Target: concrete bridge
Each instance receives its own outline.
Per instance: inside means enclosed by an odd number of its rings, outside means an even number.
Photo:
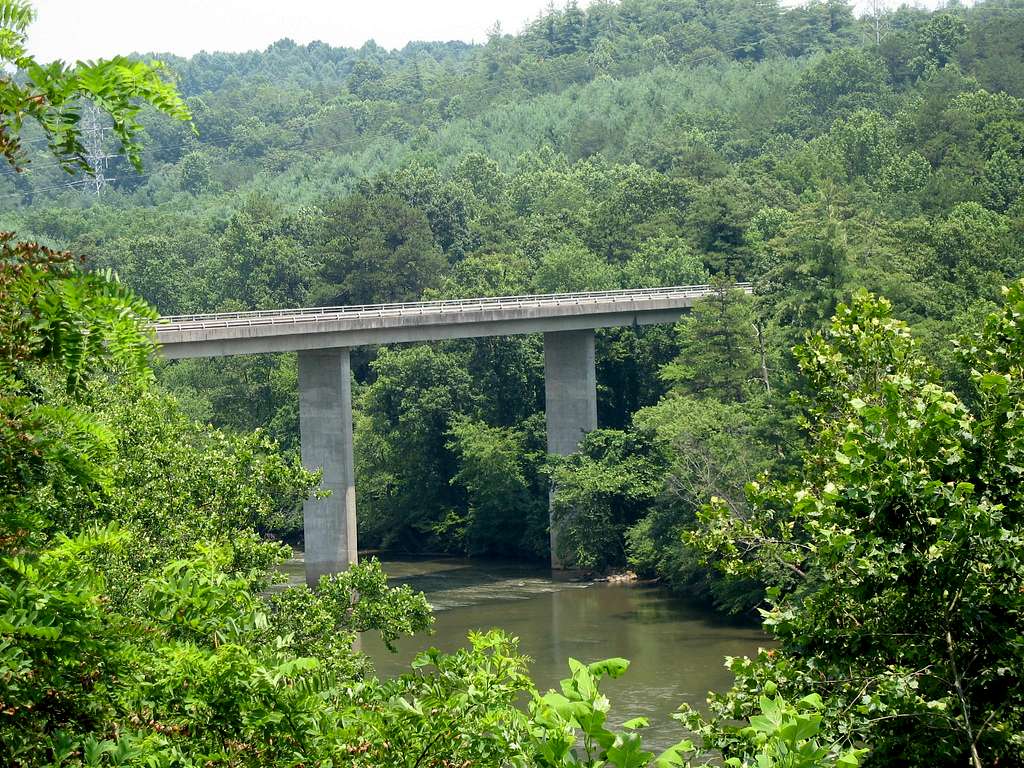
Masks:
[[[323,469],[322,488],[332,491],[329,497],[304,502],[305,555],[307,582],[316,585],[321,574],[341,571],[357,560],[356,519],[349,349],[355,346],[501,335],[544,333],[547,436],[549,452],[563,456],[573,452],[583,435],[597,426],[594,328],[672,323],[697,300],[714,293],[714,287],[704,285],[649,289],[284,310],[164,317],[157,326],[157,337],[165,357],[173,359],[298,351],[301,453],[305,467]],[[551,527],[552,567],[557,567],[556,526]]]

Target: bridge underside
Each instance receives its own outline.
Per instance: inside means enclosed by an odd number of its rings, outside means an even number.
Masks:
[[[469,322],[436,324],[402,323],[369,328],[352,322],[352,327],[313,332],[277,327],[273,334],[266,333],[264,328],[237,327],[224,334],[194,334],[196,339],[185,337],[172,343],[164,342],[164,356],[173,359],[287,352],[322,349],[350,348],[370,345],[557,332],[613,327],[674,323],[678,320],[683,309],[679,308],[645,309],[638,311],[612,311],[597,313],[503,319],[482,319]]]
[[[304,503],[305,563],[307,584],[318,585],[321,575],[341,572],[357,561],[357,528],[352,419],[350,355],[348,348],[299,351],[298,356],[300,400],[300,436],[303,465],[312,470],[322,469],[321,489],[332,491],[328,497],[309,499]],[[545,369],[545,387],[548,452],[560,455],[572,454],[585,434],[597,427],[595,340],[593,328],[544,333]],[[551,566],[559,569],[557,523],[552,519],[550,527]]]
[[[322,488],[331,492],[328,497],[308,500],[304,504],[305,550],[307,581],[315,586],[322,575],[345,570],[357,558],[356,515],[349,350],[354,346],[543,332],[545,351],[545,386],[548,451],[559,456],[573,453],[582,437],[597,426],[594,328],[672,323],[698,300],[719,290],[711,286],[681,286],[652,289],[489,298],[383,305],[277,310],[165,318],[155,327],[164,355],[172,359],[297,351],[299,363],[301,453],[306,468],[323,471]],[[551,524],[551,562],[558,568],[558,525]]]

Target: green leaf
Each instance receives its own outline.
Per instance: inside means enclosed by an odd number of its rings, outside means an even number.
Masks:
[[[630,663],[628,659],[615,657],[591,663],[588,669],[595,678],[600,679],[606,676],[613,679],[619,678],[628,670]]]
[[[616,737],[614,744],[607,749],[606,756],[610,763],[618,768],[645,768],[655,755],[642,749],[642,743],[640,735],[635,733],[626,733]]]
[[[688,739],[679,742],[669,747],[656,758],[654,763],[657,768],[678,768],[687,765],[686,755],[696,752],[695,747],[692,741]]]
[[[803,697],[797,701],[797,707],[800,709],[812,709],[818,711],[824,710],[824,703],[821,697],[818,693],[813,693]]]

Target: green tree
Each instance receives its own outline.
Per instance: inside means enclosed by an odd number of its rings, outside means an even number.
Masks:
[[[703,284],[707,282],[708,276],[700,257],[684,239],[662,235],[644,241],[623,266],[622,277],[622,285],[626,288],[647,288]]]
[[[863,293],[839,308],[830,328],[798,351],[801,367],[816,391],[808,407],[810,441],[802,478],[793,482],[751,486],[749,515],[737,516],[724,504],[712,504],[701,516],[703,528],[688,540],[720,556],[731,573],[776,574],[764,625],[781,643],[779,650],[730,663],[738,678],[732,692],[712,699],[713,725],[701,725],[713,744],[729,752],[738,746],[723,720],[752,714],[758,688],[773,677],[783,690],[818,691],[824,702],[828,732],[840,740],[871,743],[873,762],[915,766],[1012,764],[1022,760],[1020,678],[1024,671],[1019,643],[1024,576],[1020,554],[1022,527],[1016,458],[1022,436],[1018,404],[1024,391],[1020,361],[1024,346],[1020,317],[1024,304],[1024,283],[1010,288],[1004,304],[962,348],[971,372],[971,401],[965,402],[941,386],[904,325],[892,317],[890,303]]]
[[[736,614],[752,610],[763,598],[763,579],[723,576],[714,566],[702,561],[701,551],[684,541],[683,533],[699,529],[698,510],[716,498],[741,516],[746,512],[745,484],[769,472],[785,470],[774,445],[785,442],[779,432],[785,425],[763,397],[743,402],[722,402],[708,396],[698,398],[674,393],[634,415],[634,429],[649,437],[662,461],[661,486],[643,517],[628,530],[626,539],[629,563],[645,576],[657,577],[672,588]]]
[[[762,264],[763,276],[759,286],[765,314],[773,320],[774,328],[783,340],[783,346],[788,347],[800,341],[805,331],[819,328],[826,323],[845,294],[851,271],[851,251],[848,233],[848,213],[834,186],[830,186],[815,193],[816,200],[803,206],[795,213],[791,225],[767,244]]]
[[[558,557],[564,565],[598,572],[626,563],[625,533],[628,527],[636,523],[661,488],[661,456],[652,451],[648,436],[642,433],[601,429],[589,432],[573,455],[552,461],[551,478],[555,491],[551,501],[552,518],[558,529]]]
[[[750,276],[751,260],[746,231],[749,221],[757,209],[753,190],[747,182],[734,175],[712,181],[706,186],[699,188],[685,214],[687,224],[700,251],[704,253],[705,264],[711,274],[727,274],[744,279]]]
[[[382,350],[371,366],[376,379],[359,395],[357,406],[357,475],[359,479],[361,511],[360,522],[368,540],[406,551],[436,550],[444,546],[459,552],[465,506],[462,486],[451,482],[458,472],[458,459],[448,437],[461,415],[474,416],[479,396],[459,356],[423,345],[397,350]]]
[[[985,201],[987,205],[997,211],[1003,212],[1024,195],[1024,153],[998,149],[986,163],[984,174]]]
[[[541,256],[533,280],[533,290],[537,293],[555,293],[611,290],[619,287],[619,279],[618,270],[604,261],[600,256],[579,245],[568,245],[550,249]]]
[[[696,301],[690,313],[681,320],[677,327],[680,351],[676,359],[662,369],[660,376],[681,391],[726,401],[741,401],[765,386],[759,364],[758,331],[752,298],[730,281],[719,279],[714,284],[714,291],[709,297]]]
[[[370,197],[358,194],[337,202],[326,209],[322,246],[330,256],[324,259],[317,283],[310,294],[314,302],[329,305],[378,303],[418,300],[424,289],[436,284],[445,264],[425,215],[396,196]]]
[[[921,72],[931,69],[940,69],[953,62],[958,49],[967,40],[967,25],[962,19],[947,13],[940,13],[929,19],[919,30],[916,44],[917,56],[912,64]]]
[[[797,97],[802,121],[809,127],[827,127],[836,118],[860,108],[878,109],[880,100],[888,96],[887,74],[882,60],[868,50],[858,50],[854,49],[835,52],[821,57],[800,75],[797,91]]]
[[[435,168],[420,164],[410,164],[391,174],[383,174],[376,177],[371,184],[360,185],[369,189],[369,195],[374,198],[397,197],[418,211],[422,211],[428,222],[435,241],[452,262],[463,258],[471,244],[470,222],[471,214],[470,206],[471,200],[465,189],[448,177],[439,173]]]
[[[936,222],[932,236],[937,258],[946,269],[949,282],[959,287],[967,297],[981,296],[996,299],[999,288],[1006,279],[1020,274],[1015,255],[1016,250],[1010,218],[985,209],[979,203],[963,203],[958,205],[943,219]]]
[[[191,152],[182,158],[180,166],[180,181],[182,189],[194,195],[204,192],[211,186],[211,165],[209,161],[201,152]]]
[[[459,468],[453,480],[465,488],[468,501],[464,548],[470,556],[488,553],[546,558],[548,552],[548,512],[546,479],[539,472],[546,454],[543,420],[538,414],[527,421],[523,429],[492,427],[484,423],[464,419],[452,425],[450,446],[459,456]]]
[[[278,631],[269,630],[262,592],[270,580],[266,568],[283,557],[279,546],[260,541],[255,532],[307,495],[315,477],[274,454],[274,447],[258,437],[234,438],[192,426],[152,390],[153,310],[108,273],[87,273],[66,253],[15,240],[10,232],[0,234],[0,576],[0,676],[3,680],[0,750],[13,767],[52,764],[173,764],[201,760],[254,766],[286,763],[299,752],[320,760],[337,753],[343,719],[331,722],[324,702],[344,703],[319,670],[321,659],[288,655],[298,642],[284,600],[278,598]],[[386,639],[427,626],[429,613],[422,596],[388,590],[382,571],[373,565],[353,568],[306,604],[334,617],[332,630],[344,643],[312,646],[336,659],[333,668],[353,677],[367,669],[348,648],[356,630],[383,628]],[[0,44],[21,43],[25,6],[0,4]],[[92,84],[119,99],[123,82],[102,79]],[[74,162],[73,146],[61,161]]]

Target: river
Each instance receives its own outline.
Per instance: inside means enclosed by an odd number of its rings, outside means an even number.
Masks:
[[[568,656],[587,662],[618,655],[632,660],[625,677],[601,684],[612,704],[609,720],[615,724],[640,715],[652,721],[644,740],[659,749],[687,736],[681,725],[668,717],[683,702],[702,707],[707,691],[727,689],[733,676],[723,665],[724,656],[751,655],[767,640],[757,628],[732,622],[677,598],[659,586],[625,583],[582,583],[552,579],[551,571],[520,563],[455,559],[383,558],[382,565],[394,584],[404,583],[424,592],[435,612],[434,634],[400,640],[397,653],[390,653],[375,635],[362,638],[362,649],[371,656],[382,678],[407,671],[409,661],[418,651],[433,645],[447,652],[465,644],[469,630],[499,627],[520,638],[520,649],[531,658],[531,675],[539,688],[557,687],[559,679],[566,676]],[[301,555],[287,567],[292,581],[302,581]]]

